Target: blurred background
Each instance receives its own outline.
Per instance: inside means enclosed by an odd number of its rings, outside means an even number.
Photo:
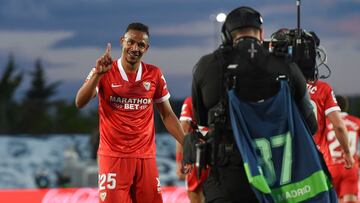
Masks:
[[[184,0],[180,1],[170,0],[74,0],[70,1],[56,0],[0,0],[0,188],[8,192],[18,189],[53,188],[95,188],[97,184],[97,169],[95,157],[98,140],[98,131],[97,99],[93,100],[86,108],[79,110],[74,107],[74,100],[76,92],[93,66],[98,56],[102,55],[108,42],[112,43],[112,58],[120,58],[120,49],[119,40],[129,23],[139,21],[148,25],[150,29],[150,48],[143,61],[160,66],[166,78],[171,95],[171,102],[175,112],[179,115],[183,99],[191,93],[192,68],[201,56],[211,52],[219,46],[220,42],[221,13],[226,13],[239,6],[250,6],[258,10],[263,15],[266,38],[281,27],[296,28],[296,0],[266,0],[262,1],[246,0]],[[316,32],[328,56],[327,63],[331,70],[331,75],[326,81],[330,83],[337,94],[350,96],[350,113],[360,116],[360,65],[360,0],[320,0],[316,1],[304,0],[301,3],[301,27]],[[176,197],[165,197],[166,202],[180,202],[179,198],[184,198],[184,183],[177,180],[175,173],[175,142],[166,132],[156,113],[157,158],[161,183],[173,192],[180,187]],[[86,190],[88,202],[92,201],[90,197],[96,190]],[[329,72],[325,69],[320,69],[320,75],[325,75]],[[1,189],[0,200],[6,196]],[[51,202],[50,198],[39,202]],[[68,190],[73,195],[77,190]]]

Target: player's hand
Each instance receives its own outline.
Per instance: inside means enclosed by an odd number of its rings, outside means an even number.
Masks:
[[[182,170],[183,174],[187,174],[191,172],[193,170],[194,166],[193,164],[185,164],[184,166],[183,164]]]
[[[344,153],[345,164],[345,168],[348,169],[352,168],[354,164],[354,160],[353,157],[350,152],[346,152],[348,153]]]
[[[107,72],[111,69],[112,65],[111,48],[111,43],[108,43],[104,54],[100,57],[97,59],[95,69],[95,74],[97,74],[101,75]]]
[[[181,171],[183,171],[183,166],[181,162],[176,162],[176,174],[179,180],[185,180],[185,174]]]

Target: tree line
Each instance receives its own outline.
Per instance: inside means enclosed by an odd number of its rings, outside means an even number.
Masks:
[[[91,132],[93,127],[97,125],[97,113],[94,109],[89,112],[83,112],[76,108],[73,103],[69,102],[64,99],[51,99],[57,94],[57,88],[61,85],[61,81],[48,83],[41,60],[36,59],[33,70],[28,73],[31,79],[30,84],[20,99],[15,99],[16,92],[24,81],[25,75],[16,65],[14,56],[10,55],[4,71],[0,76],[0,134],[38,134],[61,133],[80,133]]]
[[[48,82],[44,70],[42,63],[40,59],[36,59],[33,70],[29,74],[31,82],[20,99],[15,97],[16,92],[24,81],[25,74],[16,65],[14,56],[10,55],[4,70],[0,76],[0,134],[39,134],[37,135],[56,133],[68,134],[81,133],[93,133],[97,131],[98,121],[98,114],[96,106],[88,111],[79,110],[75,107],[74,102],[70,102],[65,99],[53,99],[56,94],[58,89],[62,82],[60,81],[52,82]],[[350,97],[350,113],[356,116],[360,117],[360,96],[355,97]],[[155,113],[155,124],[156,132],[165,132],[166,130],[158,113]],[[175,113],[179,116],[183,100],[170,100]]]

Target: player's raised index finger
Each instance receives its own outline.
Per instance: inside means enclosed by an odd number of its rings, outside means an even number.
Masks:
[[[111,50],[111,43],[108,43],[106,49],[105,54],[109,54],[110,56]]]

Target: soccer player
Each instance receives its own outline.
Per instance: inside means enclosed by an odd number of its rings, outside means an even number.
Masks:
[[[345,160],[344,159],[344,155],[339,143],[335,136],[333,125],[327,119],[327,123],[325,133],[327,141],[328,150],[324,157],[329,170],[333,178],[332,181],[337,193],[340,202],[347,203],[353,203],[357,202],[358,186],[358,181],[359,177],[358,172],[358,156],[357,149],[358,139],[360,135],[360,119],[347,113],[348,109],[348,101],[346,97],[341,96],[337,95],[336,99],[342,111],[341,113],[341,117],[343,120],[348,131],[349,145],[350,149],[350,153],[353,157],[355,161],[354,166],[350,169],[344,169]]]
[[[185,175],[181,172],[182,166],[182,147],[178,142],[176,145],[176,163],[177,167],[176,172],[180,180],[186,179],[186,187],[188,192],[188,196],[191,203],[201,203],[205,201],[204,195],[202,189],[202,185],[207,177],[208,173],[208,169],[203,171],[199,180],[196,175],[198,170],[196,167],[190,172]],[[190,133],[197,124],[194,118],[192,104],[192,97],[187,97],[184,101],[182,107],[181,114],[179,119],[185,133]],[[199,130],[204,134],[207,132],[207,128],[198,126]]]
[[[154,105],[155,103],[165,126],[170,133],[182,145],[184,134],[179,121],[173,111],[168,99],[170,97],[164,76],[158,67],[146,63],[141,60],[149,47],[149,31],[147,26],[141,23],[130,23],[127,28],[124,35],[120,39],[122,50],[121,58],[113,61],[110,53],[112,44],[108,44],[104,55],[97,59],[95,67],[91,71],[82,87],[78,90],[75,103],[78,108],[85,106],[97,93],[99,100],[99,120],[100,142],[98,152],[99,174],[99,201],[106,203],[122,202],[127,203],[135,202],[148,203],[162,203],[160,183],[156,162],[156,153],[154,119]]]
[[[347,134],[347,130],[344,123],[341,118],[340,113],[340,108],[337,103],[334,92],[329,84],[321,80],[311,81],[308,80],[307,83],[308,90],[310,94],[311,101],[313,105],[318,124],[318,128],[317,132],[313,137],[316,144],[318,148],[323,155],[326,154],[327,148],[326,136],[324,134],[325,129],[326,125],[326,117],[331,122],[334,128],[335,135],[340,144],[341,147],[344,152],[345,166],[347,168],[351,168],[354,162],[349,150]]]

